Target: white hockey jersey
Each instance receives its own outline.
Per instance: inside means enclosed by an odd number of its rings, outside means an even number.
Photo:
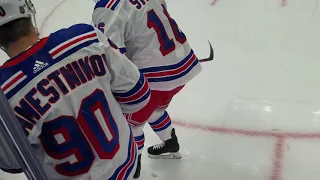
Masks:
[[[176,22],[170,16],[166,8],[165,0],[101,0],[96,3],[93,14],[93,24],[114,42],[127,57],[135,63],[148,80],[151,90],[171,90],[185,84],[197,75],[201,70],[201,66],[189,44],[184,33],[179,28]]]
[[[2,88],[31,143],[35,148],[38,156],[44,168],[50,179],[55,180],[69,179],[73,180],[117,180],[132,179],[135,170],[137,151],[130,128],[122,113],[130,113],[140,110],[149,100],[150,90],[147,82],[136,66],[117,50],[110,46],[107,38],[98,30],[91,25],[79,24],[66,29],[60,30],[41,40],[26,51],[6,62],[0,69],[0,82]],[[6,169],[11,167],[0,167]]]

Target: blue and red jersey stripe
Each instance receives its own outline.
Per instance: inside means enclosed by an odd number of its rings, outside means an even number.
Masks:
[[[99,0],[101,1],[97,2],[94,8],[94,10],[98,8],[106,8],[111,10],[114,11],[119,4],[120,2],[120,0]]]
[[[134,87],[130,90],[129,91],[124,93],[120,93],[114,92],[113,94],[118,102],[123,104],[132,105],[140,103],[146,100],[150,95],[150,91],[148,83],[143,75],[144,74],[140,74],[140,77],[138,81]]]
[[[149,82],[162,82],[175,80],[180,78],[184,76],[192,70],[199,62],[193,51],[191,50],[188,56],[178,63],[171,65],[155,67],[145,68],[139,70],[145,75],[145,76]]]
[[[110,180],[126,180],[132,171],[135,165],[136,161],[137,153],[136,144],[134,140],[131,131],[131,137],[129,141],[128,152],[126,161],[119,167],[117,168],[115,172],[109,179]]]

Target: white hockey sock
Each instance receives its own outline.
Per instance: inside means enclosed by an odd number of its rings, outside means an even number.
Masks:
[[[137,145],[138,151],[138,155],[140,155],[142,153],[144,146],[145,139],[143,130],[144,126],[144,125],[140,126],[136,126],[138,127],[131,126],[132,131],[134,136],[135,141]]]
[[[148,121],[151,127],[154,131],[159,137],[162,141],[165,141],[171,138],[172,124],[171,119],[167,112],[164,110],[156,110],[149,119]]]

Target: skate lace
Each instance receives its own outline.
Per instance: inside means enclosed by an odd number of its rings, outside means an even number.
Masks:
[[[164,141],[163,143],[159,144],[153,146],[153,149],[156,150],[163,148],[165,145]]]

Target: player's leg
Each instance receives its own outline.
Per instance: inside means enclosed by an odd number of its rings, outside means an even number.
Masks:
[[[136,127],[131,127],[131,128],[133,132],[134,138],[138,148],[138,154],[139,156],[142,152],[144,147],[145,138],[143,130],[144,126],[144,125]]]
[[[148,148],[148,153],[150,158],[163,159],[177,159],[181,158],[179,151],[180,148],[177,137],[175,133],[175,129],[172,126],[171,118],[170,117],[168,113],[163,109],[157,109],[150,118],[149,121],[150,126],[151,126],[154,131],[158,136],[162,142],[162,143],[152,146]]]
[[[131,127],[138,149],[138,158],[137,167],[134,176],[135,180],[136,179],[140,177],[141,167],[141,155],[143,150],[144,144],[144,133],[143,131],[144,125],[148,120],[149,118],[158,106],[158,100],[155,95],[153,97],[151,92],[151,96],[149,101],[147,105],[142,109],[137,112],[130,114],[125,114],[125,116],[127,120]]]
[[[169,104],[173,96],[179,92],[183,87],[182,86],[170,91],[151,91],[151,97],[149,102],[144,108],[137,112],[132,114],[126,114],[126,118],[132,127],[133,132],[139,151],[138,165],[136,171],[135,178],[138,178],[140,176],[141,166],[141,155],[143,148],[144,144],[144,140],[143,127],[144,123],[148,121],[153,129],[159,137],[163,142],[161,144],[153,146],[148,149],[149,156],[156,158],[159,156],[161,158],[181,158],[179,152],[179,145],[178,140],[175,134],[175,131],[172,127],[171,119],[168,114],[165,110]],[[169,153],[169,155],[166,154]]]
[[[163,143],[149,147],[148,150],[149,157],[154,158],[173,158],[177,159],[182,157],[179,152],[180,147],[178,141],[178,139],[175,133],[175,130],[172,125],[171,119],[169,115],[165,110],[170,103],[174,95],[176,95],[184,87],[182,86],[170,91],[153,91],[153,95],[159,98],[159,102],[158,109],[156,109],[148,121],[151,127],[158,136]]]
[[[136,126],[138,127],[132,126],[131,127],[134,137],[136,143],[138,148],[138,160],[135,173],[133,177],[135,178],[135,179],[140,177],[141,165],[141,154],[143,150],[145,138],[144,137],[144,133],[143,131],[144,125],[140,126]]]

